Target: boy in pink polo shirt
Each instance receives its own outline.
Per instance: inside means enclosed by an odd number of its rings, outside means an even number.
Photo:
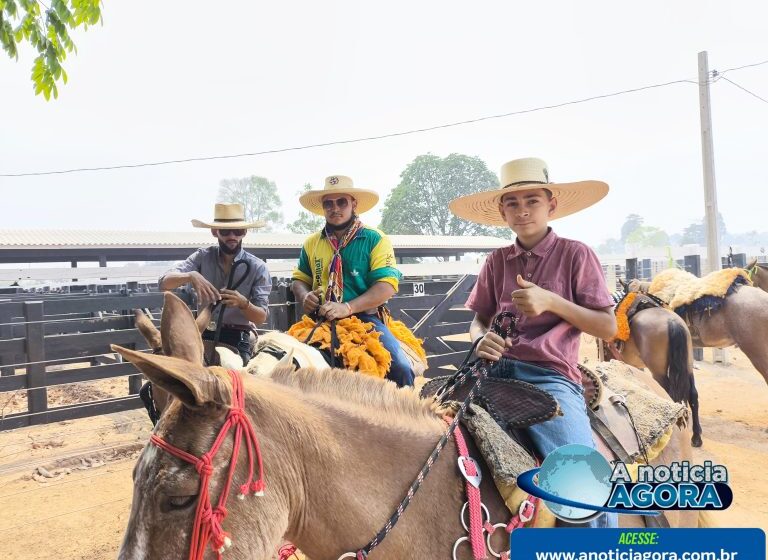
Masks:
[[[595,448],[581,385],[581,374],[577,368],[580,333],[584,332],[603,339],[611,339],[616,331],[613,303],[606,286],[599,261],[593,251],[583,243],[558,237],[547,222],[591,206],[607,194],[609,185],[598,181],[584,181],[573,183],[551,183],[545,162],[534,157],[507,162],[501,169],[501,188],[459,198],[451,202],[450,209],[456,216],[481,224],[509,227],[518,235],[514,244],[494,251],[488,256],[465,306],[477,313],[469,330],[473,342],[481,338],[476,350],[477,357],[497,362],[505,376],[531,383],[553,395],[559,402],[563,415],[529,428],[529,434],[541,457],[564,445],[578,443]],[[492,318],[501,311],[511,311],[517,319],[516,331],[506,340],[489,331]],[[617,527],[616,514],[601,515],[589,522],[590,527]]]

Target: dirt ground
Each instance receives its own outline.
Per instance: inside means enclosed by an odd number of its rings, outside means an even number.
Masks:
[[[148,439],[150,424],[142,410],[0,433],[0,547],[4,557],[20,560],[103,560],[115,558],[129,514],[132,494],[131,471],[139,452]],[[759,527],[768,530],[768,475],[760,468],[768,463],[768,386],[739,350],[729,349],[727,366],[710,364],[710,352],[705,352],[705,361],[697,364],[696,376],[701,400],[701,412],[704,431],[704,447],[693,452],[696,463],[709,459],[728,466],[735,501],[729,510],[715,514],[715,521],[722,527]],[[582,359],[595,362],[595,347],[586,336],[582,343]],[[15,401],[13,408],[23,404]],[[110,390],[102,385],[98,390]]]

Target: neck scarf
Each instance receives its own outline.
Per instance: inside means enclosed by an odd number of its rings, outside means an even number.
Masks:
[[[340,253],[356,236],[363,226],[359,218],[355,218],[340,240],[327,228],[325,232],[328,241],[333,249],[334,253],[329,266],[329,270],[328,285],[325,296],[325,301],[342,302],[344,289],[342,257]]]

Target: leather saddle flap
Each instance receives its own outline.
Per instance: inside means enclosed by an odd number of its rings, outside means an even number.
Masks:
[[[617,458],[625,462],[633,462],[641,455],[641,451],[638,436],[626,407],[624,397],[608,388],[604,388],[602,398],[595,410],[590,410],[590,419],[594,432],[602,438]]]

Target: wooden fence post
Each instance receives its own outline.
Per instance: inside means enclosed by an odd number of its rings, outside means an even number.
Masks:
[[[287,306],[283,305],[279,305],[271,308],[270,311],[272,328],[279,331],[286,332],[290,325],[289,318],[289,310]],[[277,298],[277,302],[283,302],[287,301],[287,292],[289,292],[288,286],[282,283],[281,283],[276,286]]]
[[[634,279],[639,279],[638,270],[638,258],[631,258],[625,260],[625,280],[628,282]]]
[[[34,301],[32,302],[24,302],[24,314],[26,326],[26,345],[28,366],[26,378],[27,382],[28,412],[35,415],[28,417],[29,424],[44,424],[47,420],[45,414],[38,414],[47,410],[47,378],[45,360],[43,312],[43,301]]]
[[[11,324],[11,318],[10,314],[6,314],[0,313],[0,340],[13,338],[13,327]],[[0,372],[0,376],[5,375],[14,375],[14,367],[0,367]],[[12,355],[10,358],[3,359],[5,358],[0,357],[0,366],[4,363],[14,363],[14,359]],[[9,300],[0,300],[0,301],[11,301]]]
[[[286,331],[301,318],[303,311],[296,303],[294,294],[291,288],[291,283],[286,285],[286,295],[285,299],[287,306],[287,311],[288,323],[286,329]]]

